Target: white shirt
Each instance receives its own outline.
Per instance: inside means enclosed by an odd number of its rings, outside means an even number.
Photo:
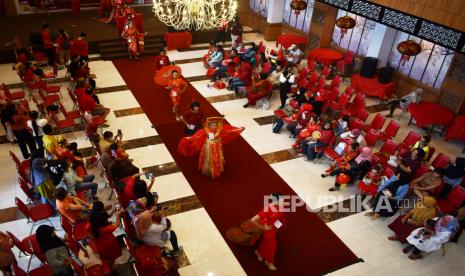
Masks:
[[[288,55],[287,57],[288,61],[295,63],[298,63],[300,60],[302,55],[302,51],[298,48],[294,48],[296,49],[290,50],[288,51]]]
[[[420,102],[422,98],[421,96],[417,94],[417,91],[414,91],[406,95],[401,98],[400,105],[401,109],[407,109],[410,104],[412,103],[416,103]]]
[[[28,120],[27,122],[27,126],[31,129],[32,129],[33,135],[34,136],[43,136],[44,134],[42,130],[42,126],[43,127],[49,122],[45,119],[37,119],[36,122],[37,122],[38,130],[38,135],[36,135],[36,134],[32,125],[32,120]]]
[[[142,239],[144,243],[151,246],[155,246],[164,247],[166,241],[162,239],[162,232],[166,230],[167,226],[166,218],[163,217],[160,224],[152,222],[145,235]],[[169,231],[165,232],[168,234],[168,240],[170,232]]]
[[[288,74],[288,82],[292,84],[293,82],[294,84],[295,78],[295,77],[291,72],[290,77]],[[279,80],[281,83],[285,83],[286,82],[286,78],[284,77],[283,73],[281,73],[279,79]]]

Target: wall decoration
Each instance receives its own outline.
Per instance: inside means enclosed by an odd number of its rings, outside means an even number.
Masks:
[[[313,11],[312,19],[311,22],[321,26],[322,25],[323,25],[324,20],[325,16],[325,12],[319,9],[315,8]]]
[[[310,24],[312,20],[314,1],[315,0],[307,0],[307,6],[305,10],[301,11],[299,15],[296,15],[290,6],[292,0],[286,0],[284,9],[284,13],[283,22],[284,22],[295,28],[303,31],[307,33],[309,33],[310,28]]]
[[[360,15],[365,17],[366,18],[375,19],[375,20],[379,18],[379,15],[381,11],[381,7],[373,4],[371,4],[365,1],[357,0],[353,0],[353,5],[352,3],[351,11],[355,11]]]
[[[436,42],[440,42],[445,45],[454,48],[456,48],[460,38],[461,34],[452,30],[444,28],[435,24],[430,23],[423,21],[420,28],[418,35],[419,35],[431,41]]]
[[[451,70],[450,77],[455,80],[465,83],[465,62],[460,61],[456,61],[458,62],[455,62],[453,67]]]
[[[418,20],[415,18],[392,10],[386,9],[384,12],[384,16],[382,20],[382,23],[402,30],[410,32],[414,32],[415,28],[416,25]]]
[[[268,10],[269,0],[249,0],[249,8],[256,13],[257,13],[266,18],[267,16]]]

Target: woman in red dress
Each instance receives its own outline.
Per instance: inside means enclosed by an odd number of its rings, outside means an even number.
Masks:
[[[137,29],[132,21],[129,21],[127,25],[125,27],[121,35],[126,41],[127,43],[128,51],[131,59],[135,58],[133,59],[137,60],[140,52],[139,47],[139,39],[140,35]]]
[[[187,87],[187,83],[186,82],[183,78],[179,77],[179,75],[178,71],[172,71],[171,76],[167,83],[167,89],[169,90],[169,94],[173,104],[173,111],[176,117],[177,122],[178,121],[180,120],[178,112],[178,107],[180,103],[181,99],[181,94],[185,91]]]
[[[273,201],[271,204],[267,206],[250,220],[264,231],[257,250],[254,251],[257,257],[260,262],[264,261],[265,265],[272,271],[276,271],[277,269],[274,263],[275,256],[277,248],[277,240],[276,238],[279,228],[283,225],[285,218],[282,208],[283,201],[281,193],[273,193],[271,197]]]
[[[178,151],[185,156],[191,156],[199,152],[200,152],[198,167],[202,172],[202,174],[215,178],[221,175],[224,170],[224,166],[223,145],[237,138],[244,129],[231,126],[231,125],[224,124],[224,118],[220,117],[211,117],[206,119],[204,129],[199,130],[192,137],[185,137],[179,142]]]

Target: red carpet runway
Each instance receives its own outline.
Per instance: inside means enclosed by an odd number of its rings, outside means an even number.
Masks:
[[[177,153],[177,145],[183,134],[183,125],[176,122],[171,110],[171,103],[168,95],[163,88],[155,86],[153,78],[155,64],[153,58],[143,58],[137,62],[128,60],[116,60],[114,64],[152,123],[176,162],[220,232],[224,235],[228,228],[235,226],[250,218],[263,208],[263,197],[277,190],[286,195],[295,195],[294,191],[285,182],[242,137],[233,142],[225,147],[225,171],[223,175],[213,181],[209,178],[202,175],[197,169],[197,158],[190,158],[184,157]],[[287,214],[287,224],[283,227],[278,235],[278,252],[276,259],[277,272],[271,272],[262,264],[258,262],[252,248],[240,247],[234,244],[228,243],[235,256],[248,275],[280,275],[297,276],[322,275],[342,268],[360,261],[357,257],[326,225],[318,216],[301,207],[294,213]],[[218,112],[194,87],[190,85],[183,95],[185,101],[183,105],[187,108],[191,100],[195,99],[201,103],[201,108],[207,116],[219,116]]]

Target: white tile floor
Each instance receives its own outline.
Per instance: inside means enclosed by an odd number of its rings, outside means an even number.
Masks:
[[[383,220],[371,221],[361,213],[328,223],[329,227],[345,242],[354,253],[365,261],[335,272],[334,275],[442,275],[463,275],[465,267],[465,241],[462,236],[460,243],[449,245],[446,257],[441,257],[439,251],[431,254],[421,261],[411,262],[401,252],[401,246],[394,242],[390,242],[385,238],[391,234],[386,225],[392,220]],[[201,208],[171,216],[171,220],[191,265],[180,269],[181,275],[213,276],[220,275],[246,275],[205,210]],[[273,164],[272,167],[309,206],[314,209],[349,198],[354,192],[350,189],[330,194],[327,190],[332,184],[333,179],[323,179],[319,176],[326,167],[327,163],[315,164],[299,158]],[[284,129],[280,135],[272,134],[270,125],[259,126],[252,118],[271,115],[273,108],[277,106],[276,96],[271,109],[267,110],[253,108],[243,109],[244,99],[221,102],[212,105],[234,125],[247,127],[242,135],[257,152],[262,154],[290,148],[292,141]],[[0,209],[14,206],[14,195],[24,199],[23,193],[18,189],[14,168],[8,157],[8,150],[12,150],[19,155],[18,147],[3,143],[0,147]],[[141,114],[116,118],[113,112],[107,118],[112,130],[122,129],[125,139],[133,139],[157,135],[145,113]],[[153,190],[159,193],[161,202],[194,195],[194,192],[181,172],[157,177]],[[174,161],[163,144],[127,150],[136,165],[140,167],[152,166]],[[96,74],[98,87],[107,87],[126,84],[110,61],[92,61],[90,65],[93,73]],[[114,110],[139,107],[138,103],[129,90],[99,95],[102,103]],[[447,143],[440,138],[434,137],[432,143],[438,151],[454,156],[460,153],[463,145],[457,142]],[[30,229],[25,220],[19,220],[13,222],[0,224],[0,230],[7,230],[15,233],[20,237],[26,236]],[[207,88],[208,81],[200,81],[192,83],[204,97],[229,94],[229,91]],[[186,77],[203,75],[206,71],[201,62],[180,64]],[[19,79],[9,64],[1,64],[0,69],[0,82],[17,83]],[[206,50],[185,52],[169,51],[170,60],[177,60],[202,57]],[[413,126],[407,126],[408,118],[404,115],[401,120],[401,128],[395,140],[400,142],[409,130],[423,131]],[[80,148],[91,146],[81,131],[65,135],[69,140],[77,141]],[[263,38],[253,33],[244,35],[245,40],[259,42]],[[319,202],[316,196],[338,195],[333,201]],[[369,105],[378,104],[378,99],[367,99]],[[274,47],[274,42],[265,42],[269,46]],[[66,94],[64,84],[62,93]],[[375,115],[371,114],[368,122]]]

